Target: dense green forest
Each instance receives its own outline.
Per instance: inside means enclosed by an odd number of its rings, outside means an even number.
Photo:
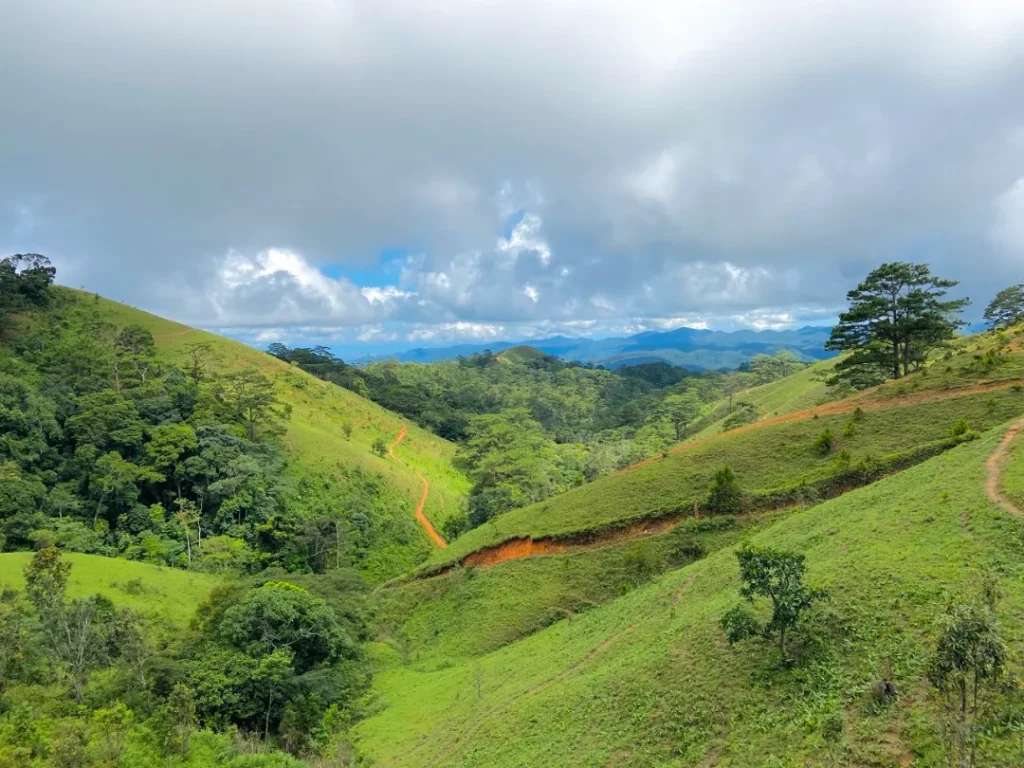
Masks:
[[[466,525],[474,527],[502,512],[546,498],[657,453],[687,436],[712,415],[712,406],[728,393],[777,380],[805,367],[790,353],[758,357],[735,372],[695,373],[659,362],[612,370],[562,360],[523,346],[497,353],[483,352],[453,361],[427,364],[385,362],[359,367],[346,364],[325,348],[290,348],[282,344],[272,344],[269,353],[412,418],[425,427],[460,444],[458,462],[473,482],[467,520],[450,524],[446,532],[451,538]],[[739,399],[729,407],[733,426],[755,419],[756,410]]]
[[[269,742],[296,754],[323,751],[348,718],[370,675],[360,645],[366,638],[365,585],[355,569],[376,538],[389,539],[387,507],[398,500],[381,478],[357,468],[343,468],[330,479],[292,470],[279,438],[290,414],[270,379],[255,369],[220,374],[202,344],[190,349],[189,365],[181,367],[159,361],[150,332],[138,325],[112,325],[96,310],[96,301],[50,285],[55,271],[43,257],[13,257],[0,262],[0,541],[6,551],[35,550],[23,573],[6,573],[21,561],[4,554],[4,577],[23,579],[25,590],[0,594],[0,684],[6,716],[0,728],[0,765],[175,765],[290,765],[289,758],[251,755]],[[101,594],[70,594],[69,581],[84,561],[66,559],[61,552],[120,557],[145,563],[111,588],[151,609],[165,601],[192,599],[201,603],[190,629],[123,607]],[[156,566],[174,566],[213,576],[192,594],[168,595]]]

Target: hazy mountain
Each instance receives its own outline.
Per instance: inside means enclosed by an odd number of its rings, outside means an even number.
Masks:
[[[650,331],[630,336],[601,339],[574,338],[559,336],[536,340],[507,341],[437,347],[421,347],[373,359],[393,359],[404,362],[434,362],[477,353],[488,349],[495,352],[524,344],[564,359],[614,367],[661,361],[694,370],[711,370],[723,368],[735,368],[756,355],[788,350],[808,361],[828,358],[833,354],[823,348],[831,329],[823,327],[807,327],[784,331],[761,331],[745,330],[726,332],[683,327],[668,331]]]

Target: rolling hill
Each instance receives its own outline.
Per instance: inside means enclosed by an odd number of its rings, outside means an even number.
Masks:
[[[289,470],[299,476],[314,473],[330,474],[356,466],[382,477],[404,500],[395,520],[402,536],[370,555],[363,570],[372,581],[397,574],[424,558],[435,545],[426,530],[416,523],[415,512],[422,499],[424,515],[439,529],[450,515],[461,513],[468,487],[467,479],[450,464],[456,446],[350,391],[322,381],[271,356],[234,341],[170,321],[123,304],[69,289],[57,289],[70,300],[90,304],[102,317],[117,326],[141,325],[153,335],[158,355],[170,361],[185,365],[191,346],[199,344],[208,346],[209,366],[221,374],[253,367],[273,379],[278,397],[292,409],[283,440],[292,459]],[[381,456],[373,450],[378,440],[394,446],[391,451]],[[344,425],[351,425],[351,435],[346,435]]]
[[[662,576],[620,597],[490,652],[464,658],[403,664],[394,654],[381,654],[387,669],[377,676],[378,712],[357,727],[359,747],[379,766],[631,765],[638,766],[942,765],[936,706],[922,673],[949,597],[972,590],[981,568],[995,569],[1009,586],[1024,576],[1019,545],[1021,521],[994,506],[984,494],[986,459],[1001,439],[1005,427],[997,427],[980,439],[866,488],[785,516],[748,537],[752,542],[799,551],[807,556],[810,583],[830,589],[833,599],[827,643],[807,664],[790,669],[774,668],[759,643],[728,647],[717,620],[737,598],[737,566],[731,545]],[[1009,726],[986,734],[986,766],[1019,765],[1018,740]],[[1015,670],[1019,668],[1019,630],[1024,620],[1024,596],[1011,588],[999,612],[1012,633]],[[893,706],[877,711],[870,706],[870,686],[889,673],[901,695]]]
[[[545,764],[658,766],[941,765],[937,706],[922,672],[948,599],[974,588],[981,568],[996,569],[1008,587],[1024,574],[1020,520],[986,497],[986,486],[998,482],[1008,498],[1024,500],[1022,440],[1014,441],[993,482],[989,458],[1024,411],[1024,361],[1017,332],[1013,337],[986,335],[964,339],[918,374],[842,400],[825,399],[817,371],[805,371],[749,395],[765,405],[762,421],[719,435],[712,428],[662,457],[532,506],[512,511],[457,539],[415,575],[381,587],[374,714],[356,728],[358,745],[377,766],[511,766]],[[736,545],[749,541],[806,553],[811,583],[838,596],[827,614],[837,628],[820,657],[792,670],[773,668],[758,645],[728,647],[717,623],[737,597]],[[698,515],[715,468],[732,466],[749,498],[740,515]],[[1020,764],[1013,736],[1005,729],[991,733],[985,748],[993,766]],[[895,707],[877,712],[869,704],[870,687],[891,669],[901,694]],[[1024,604],[1017,595],[1004,601],[1000,614],[1015,639],[1024,619]],[[827,456],[815,449],[816,439],[828,429],[836,440]]]

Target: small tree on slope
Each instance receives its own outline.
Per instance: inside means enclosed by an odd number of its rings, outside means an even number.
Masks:
[[[952,756],[960,768],[972,768],[976,765],[978,726],[980,715],[988,704],[1003,674],[1008,651],[1001,636],[994,612],[995,592],[989,589],[981,599],[951,606],[948,611],[945,625],[928,668],[928,679],[942,697],[949,717],[948,735]]]
[[[756,634],[777,639],[782,661],[788,664],[787,636],[798,627],[804,613],[828,594],[823,590],[809,588],[802,582],[806,568],[804,555],[765,547],[745,546],[736,553],[739,562],[741,582],[740,595],[752,604],[758,597],[770,599],[772,610],[771,618],[763,625],[744,605],[737,605],[723,616],[721,624],[731,645]]]

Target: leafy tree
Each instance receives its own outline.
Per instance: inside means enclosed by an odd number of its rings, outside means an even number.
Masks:
[[[373,452],[378,456],[383,458],[388,452],[388,446],[383,437],[377,437],[374,441],[372,447]]]
[[[831,350],[851,352],[836,365],[836,381],[859,387],[875,383],[887,377],[898,379],[920,366],[924,361],[929,350],[951,338],[962,323],[956,315],[970,302],[966,299],[944,300],[948,289],[957,286],[957,281],[935,277],[927,265],[894,262],[884,264],[873,271],[854,289],[848,293],[849,309],[841,315],[826,346]]]
[[[702,404],[696,392],[688,389],[685,393],[667,395],[660,406],[662,411],[672,424],[677,440],[682,440],[688,427],[700,414],[702,410]]]
[[[289,661],[298,673],[303,673],[320,664],[335,661],[343,654],[352,652],[349,640],[338,623],[333,610],[322,600],[301,587],[285,582],[268,582],[248,594],[244,600],[226,610],[220,623],[220,634],[235,647],[257,657],[269,655],[277,651],[288,650],[292,656]]]
[[[1004,674],[1007,661],[1007,649],[995,616],[995,594],[991,592],[985,597],[969,602],[954,604],[948,609],[945,625],[928,668],[928,679],[942,697],[950,718],[950,734],[951,750],[961,768],[973,768],[976,764],[979,720]]]
[[[1024,320],[1024,284],[1019,284],[1001,290],[987,307],[984,313],[984,318],[991,329],[1004,328],[1018,323]]]
[[[81,702],[90,672],[110,658],[108,643],[115,610],[108,599],[97,596],[66,602],[65,595],[70,566],[62,560],[59,550],[52,546],[37,551],[25,570],[26,592],[38,615],[45,647],[59,671],[69,679],[75,700]]]
[[[743,494],[733,470],[726,466],[718,470],[714,475],[711,489],[705,503],[705,507],[712,512],[722,514],[737,514],[742,511],[743,501]]]
[[[224,377],[218,382],[217,399],[228,417],[244,426],[247,438],[251,441],[255,441],[260,431],[272,435],[280,434],[284,429],[284,422],[290,417],[290,406],[281,404],[275,395],[273,382],[253,367]]]
[[[0,260],[0,331],[2,324],[11,313],[26,309],[45,305],[49,298],[49,288],[53,281],[56,271],[47,258],[39,254],[30,253],[13,255]]]
[[[740,595],[751,605],[759,597],[768,599],[771,604],[771,618],[764,624],[740,605],[724,614],[721,624],[731,644],[753,635],[776,636],[782,660],[788,663],[787,636],[798,627],[804,613],[828,594],[822,590],[808,588],[802,581],[806,568],[804,555],[765,547],[745,546],[737,552],[741,581]]]

